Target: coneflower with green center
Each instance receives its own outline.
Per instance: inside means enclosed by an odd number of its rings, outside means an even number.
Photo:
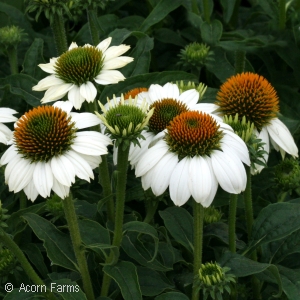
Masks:
[[[244,115],[248,121],[254,124],[256,136],[264,143],[264,151],[266,152],[264,156],[265,161],[267,161],[270,148],[269,144],[270,142],[277,151],[281,151],[283,158],[286,152],[290,154],[294,157],[298,157],[298,149],[288,129],[277,117],[279,110],[279,100],[276,91],[268,81],[262,76],[248,72],[235,75],[231,77],[221,86],[217,96],[217,101],[216,103],[219,107],[219,112],[223,115],[232,116],[234,117],[237,113],[241,121]],[[261,171],[264,167],[258,164],[256,167],[257,171]]]
[[[93,102],[97,94],[97,90],[94,82],[100,85],[105,85],[117,83],[125,79],[120,71],[114,70],[124,66],[133,61],[133,57],[124,56],[120,56],[131,48],[126,45],[113,46],[109,47],[112,38],[110,37],[101,42],[95,47],[87,44],[82,47],[73,42],[69,48],[69,50],[65,52],[59,57],[50,59],[50,63],[46,64],[40,64],[39,67],[46,72],[52,74],[41,80],[37,85],[32,88],[36,91],[47,91],[41,101],[43,103],[51,102],[63,98],[68,92],[68,100],[71,101],[76,109],[80,109],[83,101]]]
[[[70,187],[75,181],[75,176],[88,181],[94,178],[92,170],[100,163],[100,155],[107,153],[107,145],[111,143],[110,139],[101,133],[89,131],[78,131],[80,129],[96,125],[100,123],[97,117],[90,113],[84,113],[80,114],[62,110],[61,108],[52,106],[40,106],[33,109],[23,115],[16,123],[13,135],[13,142],[3,155],[0,161],[1,165],[7,165],[5,171],[5,181],[8,185],[10,191],[18,192],[23,190],[27,196],[31,201],[35,200],[39,194],[44,198],[49,197],[52,190],[63,199],[69,194]]]
[[[136,176],[141,176],[144,190],[151,188],[156,197],[160,195],[169,187],[170,199],[178,206],[185,204],[192,196],[193,200],[194,230],[194,276],[198,273],[202,258],[202,250],[204,207],[209,207],[214,199],[219,184],[226,192],[238,194],[245,189],[247,179],[243,162],[249,165],[250,161],[246,145],[239,137],[232,132],[232,128],[226,124],[219,122],[208,114],[196,111],[188,111],[182,113],[174,118],[167,127],[165,137],[159,141],[145,152],[136,165]],[[194,285],[192,295],[193,300],[199,299],[199,290]]]

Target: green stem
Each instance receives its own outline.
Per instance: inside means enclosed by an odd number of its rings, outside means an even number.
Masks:
[[[93,43],[94,46],[97,46],[100,42],[98,28],[97,23],[98,25],[97,14],[97,10],[93,10],[87,9],[87,14],[89,27],[91,36]]]
[[[236,235],[235,231],[236,223],[236,215],[237,203],[238,195],[236,194],[230,194],[229,211],[228,229],[229,239],[229,250],[234,253],[236,252]]]
[[[66,51],[68,50],[68,45],[67,41],[66,32],[64,24],[64,22],[62,14],[59,14],[57,13],[53,15],[53,23],[52,21],[51,27],[53,32],[56,48],[58,55],[60,55]]]
[[[144,221],[146,223],[150,223],[152,221],[157,209],[159,202],[156,198],[154,199],[151,198],[150,200],[146,200],[146,215]]]
[[[253,212],[252,197],[251,168],[247,166],[246,167],[247,183],[246,188],[244,194],[245,214],[246,218],[246,224],[247,228],[248,240],[250,240],[252,232],[253,220]],[[253,299],[261,299],[260,290],[260,283],[258,279],[254,276],[252,276],[252,280]],[[257,261],[257,255],[256,250],[254,250],[251,255],[251,259],[255,261]]]
[[[210,13],[209,4],[209,0],[203,0],[204,20],[208,23],[210,23]]]
[[[9,47],[6,52],[8,56],[10,65],[11,72],[12,76],[14,74],[18,74],[19,70],[18,69],[18,64],[17,51],[17,47],[11,46],[13,47]]]
[[[193,200],[193,210],[194,238],[194,262],[193,266],[194,268],[193,274],[194,272],[194,277],[198,275],[199,270],[201,266],[202,261],[203,239],[203,228],[204,210],[203,206],[199,203]],[[198,300],[199,298],[199,292],[196,285],[193,285],[192,294],[192,300]]]
[[[116,196],[116,206],[115,223],[113,241],[112,246],[119,248],[121,244],[123,235],[123,229],[122,231],[123,223],[124,212],[125,200],[125,196],[127,176],[128,161],[129,151],[130,147],[128,146],[126,150],[122,150],[124,144],[122,141],[118,147],[118,155],[117,159],[118,163],[117,168],[117,173]],[[106,297],[108,294],[111,278],[105,273],[103,277],[101,296]],[[112,262],[115,257],[112,251],[106,261],[107,264]]]
[[[6,232],[5,233],[1,227],[0,230],[0,240],[16,257],[20,263],[21,263],[22,267],[28,276],[32,281],[35,285],[44,286],[45,286],[44,282],[42,280],[35,271],[30,264],[24,254],[18,246],[9,236]],[[46,298],[52,300],[56,299],[56,298],[48,289],[45,293]]]
[[[73,200],[71,194],[63,200],[64,210],[72,242],[80,273],[82,278],[83,286],[86,296],[88,300],[93,300],[95,299],[92,286],[85,255],[85,250],[82,245],[82,242],[80,234],[78,222]]]
[[[278,4],[279,10],[279,30],[283,30],[285,29],[286,19],[286,9],[285,4],[286,6],[286,1],[284,0],[279,0]]]
[[[235,74],[238,74],[244,72],[245,66],[245,51],[239,50],[235,52]]]

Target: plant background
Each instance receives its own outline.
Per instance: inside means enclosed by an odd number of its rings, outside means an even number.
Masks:
[[[162,84],[181,80],[206,83],[208,88],[201,102],[214,102],[216,94],[221,84],[235,73],[235,51],[244,51],[246,55],[245,70],[263,75],[276,88],[280,101],[280,119],[288,126],[299,148],[300,127],[300,1],[237,0],[202,1],[176,0],[121,0],[108,2],[104,9],[98,8],[98,28],[100,39],[111,36],[113,46],[122,43],[131,45],[131,50],[125,54],[134,57],[134,62],[120,70],[127,79],[120,83],[102,88],[99,98],[103,104],[108,98],[136,87],[148,87],[153,83]],[[101,280],[103,271],[114,278],[111,299],[139,299],[174,300],[189,299],[192,285],[193,243],[193,224],[191,200],[182,207],[175,207],[167,194],[155,199],[149,191],[144,192],[133,171],[129,170],[127,189],[123,240],[118,264],[104,266],[105,257],[111,248],[111,234],[113,225],[106,221],[105,200],[101,196],[101,187],[96,179],[90,184],[78,179],[72,188],[81,232],[96,295],[100,294]],[[253,176],[253,203],[255,219],[251,241],[247,241],[243,204],[243,194],[239,195],[237,217],[237,254],[227,253],[228,243],[227,223],[229,195],[220,188],[213,203],[223,214],[219,222],[206,225],[204,229],[204,242],[203,261],[217,261],[223,266],[228,266],[238,279],[239,299],[252,299],[249,275],[255,274],[263,283],[261,291],[263,299],[269,299],[278,292],[280,299],[299,300],[300,290],[300,188],[285,194],[276,186],[274,179],[274,168],[281,160],[280,154],[272,150],[267,167],[259,175]],[[63,214],[58,205],[57,211],[50,210],[49,200],[38,198],[34,203],[28,202],[27,208],[20,209],[19,202],[20,195],[9,193],[4,181],[4,171],[1,167],[0,180],[0,197],[4,208],[8,209],[7,232],[12,235],[41,277],[47,282],[80,284],[80,278],[75,267],[75,259]],[[0,5],[0,26],[16,25],[23,29],[27,36],[18,46],[19,73],[11,76],[9,63],[4,50],[0,51],[0,107],[10,107],[18,111],[20,116],[31,108],[39,105],[44,93],[32,91],[32,87],[46,75],[37,65],[48,62],[50,58],[57,56],[49,21],[42,12],[36,22],[34,14],[25,14],[26,3],[20,0],[1,0]],[[76,10],[76,1],[72,1],[71,16],[65,15],[68,43],[75,42],[79,45],[92,44],[85,11]],[[213,53],[212,60],[206,62],[201,69],[195,70],[178,64],[180,50],[193,41],[207,43]],[[0,278],[0,297],[7,299],[32,299],[36,294],[20,293],[16,290],[9,294],[4,291],[4,284],[11,281],[16,287],[29,281],[22,269],[16,266],[11,273]],[[81,291],[75,295],[71,293],[60,293],[61,299],[86,299]],[[143,221],[150,207],[158,205],[153,220],[147,223]],[[259,255],[258,263],[249,259],[249,250],[257,248]],[[109,156],[110,168],[114,185],[114,166]],[[286,8],[283,15],[280,9],[282,3]],[[204,13],[204,1],[209,9]],[[1,153],[7,147],[1,145]]]

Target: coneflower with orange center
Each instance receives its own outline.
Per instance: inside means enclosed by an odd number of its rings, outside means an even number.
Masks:
[[[175,117],[167,127],[165,138],[161,139],[153,146],[147,150],[138,162],[136,166],[136,176],[141,176],[143,188],[146,190],[150,187],[156,196],[162,195],[169,186],[170,196],[174,203],[179,206],[183,205],[192,196],[196,202],[201,203],[204,207],[208,207],[213,200],[219,184],[226,192],[238,194],[246,188],[246,175],[243,163],[250,165],[249,154],[245,144],[238,136],[234,134],[231,127],[226,124],[219,122],[212,116],[208,114],[196,111],[187,111]]]
[[[101,160],[100,155],[107,153],[107,145],[111,143],[110,139],[104,135],[98,132],[88,131],[78,131],[80,129],[96,125],[100,123],[99,119],[93,114],[89,113],[80,114],[76,113],[69,113],[72,107],[71,103],[66,111],[59,107],[51,106],[43,106],[34,108],[25,114],[16,122],[13,143],[3,155],[0,161],[1,165],[7,165],[5,171],[5,181],[8,185],[10,191],[19,192],[23,189],[29,200],[34,201],[39,194],[44,198],[49,197],[52,189],[61,199],[68,196],[70,187],[75,181],[76,176],[89,182],[90,178],[94,178],[92,169],[98,166]],[[66,109],[66,102],[63,102],[61,106]],[[57,102],[56,106],[60,106],[60,102]]]
[[[241,121],[244,116],[250,123],[254,123],[256,136],[265,144],[263,149],[267,152],[264,156],[265,160],[267,161],[270,148],[269,144],[270,142],[277,151],[281,151],[283,158],[286,152],[295,157],[298,157],[298,149],[288,129],[277,117],[279,110],[279,100],[276,91],[268,81],[264,77],[253,73],[247,72],[231,76],[225,83],[221,85],[220,89],[217,95],[217,99],[216,103],[219,107],[218,111],[223,115],[232,116],[238,115]],[[257,171],[261,171],[264,166],[257,166]]]

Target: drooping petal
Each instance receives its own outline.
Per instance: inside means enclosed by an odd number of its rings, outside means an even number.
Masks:
[[[50,160],[52,171],[55,178],[60,183],[65,186],[70,187],[73,182],[74,184],[75,180],[75,171],[74,167],[68,158],[62,155],[63,156],[54,157]]]
[[[290,154],[294,157],[298,157],[298,149],[290,132],[284,123],[283,123],[277,118],[271,120],[269,125],[265,126],[272,140],[277,145],[286,152]]]
[[[208,165],[207,160],[200,156],[194,156],[190,164],[190,174],[189,187],[191,194],[196,202],[201,204],[205,203],[205,200],[209,197],[212,187],[212,174],[211,176],[212,171],[209,164]]]
[[[195,89],[192,89],[185,91],[179,96],[179,100],[185,103],[190,107],[192,107],[192,109],[194,109],[193,107],[196,105],[199,99],[199,94]]]
[[[103,66],[103,70],[111,70],[120,68],[126,65],[134,60],[132,57],[122,56],[115,58],[105,61],[104,65]]]
[[[80,92],[81,96],[85,98],[88,101],[86,102],[91,102],[95,99],[97,94],[97,90],[92,82],[88,81],[87,82],[81,85],[80,88]]]
[[[32,90],[37,91],[42,91],[46,90],[51,87],[53,86],[62,85],[66,83],[55,75],[50,75],[39,81],[38,84],[32,87]]]
[[[51,191],[53,184],[53,176],[50,164],[45,162],[37,162],[33,173],[33,181],[36,189],[41,196],[45,198],[50,196]]]
[[[41,99],[41,103],[45,103],[54,101],[60,99],[64,96],[65,96],[68,91],[73,87],[73,84],[61,84],[63,85],[54,86],[50,87],[45,93],[43,98]]]
[[[54,177],[53,180],[53,185],[52,190],[62,199],[66,198],[69,195],[70,189],[69,187],[62,184]]]
[[[22,159],[20,156],[21,155],[14,155],[11,159],[7,164],[6,168],[5,169],[4,176],[5,174],[5,183],[8,184],[8,181],[11,175],[12,175],[12,171],[17,163]],[[5,159],[5,163],[10,155],[13,155],[13,153],[11,153]],[[2,162],[2,159],[1,160]]]
[[[76,128],[81,129],[91,127],[97,125],[98,125],[102,122],[101,121],[95,114],[91,113],[78,113],[74,112],[69,114],[72,116],[72,121],[76,123]]]
[[[120,81],[123,81],[125,78],[123,74],[120,71],[116,70],[102,70],[99,75],[95,77],[94,81],[101,85],[105,85],[117,83]]]
[[[99,165],[101,162],[102,161],[101,156],[97,155],[98,156],[87,155],[80,153],[77,152],[77,154],[85,160],[89,165],[92,169],[94,169],[99,166]]]
[[[221,151],[216,150],[211,153],[211,160],[214,173],[220,185],[223,189],[229,193],[238,194],[245,189],[247,180],[246,175],[245,169],[240,159],[235,156],[235,154],[230,155]]]
[[[106,61],[110,60],[119,56],[123,54],[129,50],[130,48],[130,46],[121,44],[123,45],[116,46],[112,46],[105,50],[103,54],[104,54],[104,65]]]
[[[168,150],[168,145],[163,141],[161,141],[151,148],[141,157],[136,166],[136,168],[135,173],[137,177],[143,176],[146,173],[153,167],[155,166],[157,162],[161,159],[161,157],[165,155],[165,154]]]
[[[25,188],[24,186],[24,190],[23,188],[25,195],[26,193],[27,198],[33,202],[34,202],[39,194],[34,184],[34,183],[32,179]]]
[[[72,103],[75,108],[76,109],[80,109],[85,99],[81,94],[80,89],[78,86],[75,85],[69,90],[68,94],[68,98],[71,103]]]
[[[170,180],[169,188],[171,200],[173,201],[175,205],[180,206],[181,206],[187,202],[191,195],[191,193],[189,189],[189,172],[190,168],[191,158],[185,157],[177,164],[172,173]]]

